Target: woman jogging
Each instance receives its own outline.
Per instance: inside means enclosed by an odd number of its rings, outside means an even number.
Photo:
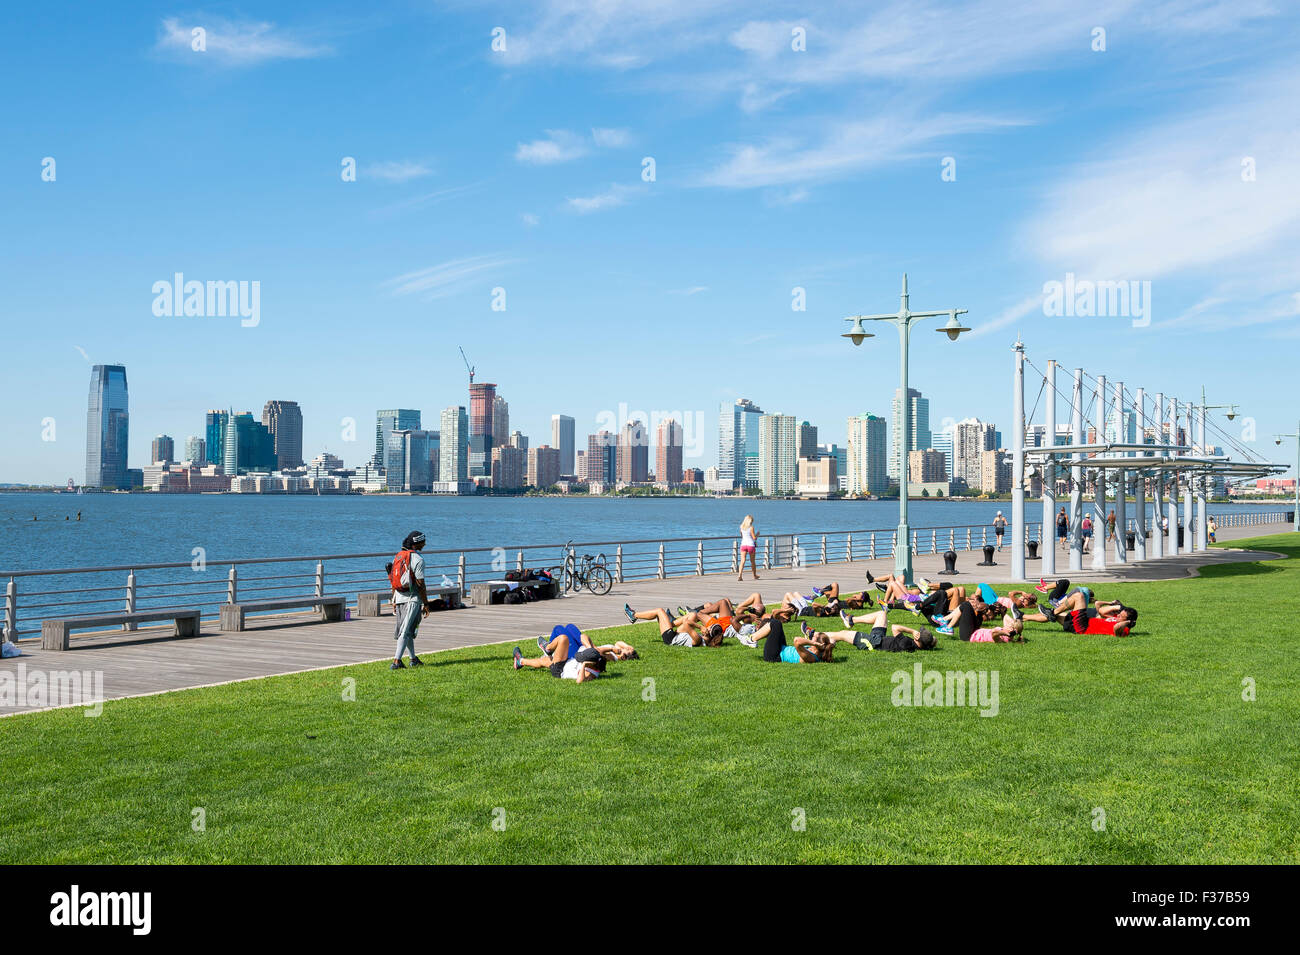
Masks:
[[[1008,523],[999,509],[993,522],[993,526],[997,541],[997,551],[1002,551],[1004,534]]]
[[[1089,553],[1089,543],[1093,535],[1093,526],[1091,518],[1086,515],[1081,520],[1082,553]]]
[[[746,556],[748,556],[751,571],[752,579],[759,580],[756,570],[756,541],[759,535],[754,523],[752,516],[747,514],[740,525],[740,574],[737,580],[744,581],[744,568]]]
[[[1065,509],[1062,505],[1057,515],[1056,520],[1057,537],[1061,547],[1067,546],[1069,522]]]

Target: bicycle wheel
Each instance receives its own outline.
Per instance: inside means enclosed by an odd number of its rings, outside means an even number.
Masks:
[[[612,578],[607,569],[599,565],[592,566],[586,576],[587,587],[593,594],[600,595],[607,594],[612,587]]]
[[[565,565],[564,588],[565,592],[575,592],[580,590],[582,586],[582,582],[577,569],[573,560],[568,560]]]

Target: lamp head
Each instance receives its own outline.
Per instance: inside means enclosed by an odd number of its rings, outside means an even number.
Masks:
[[[855,346],[860,346],[866,338],[874,337],[873,333],[867,332],[859,315],[854,317],[844,319],[847,321],[852,321],[853,324],[849,332],[843,334],[842,336],[850,339]]]
[[[955,341],[961,333],[972,330],[970,328],[962,325],[958,320],[957,315],[967,313],[965,309],[951,310],[948,322],[939,331],[946,333],[949,339]]]

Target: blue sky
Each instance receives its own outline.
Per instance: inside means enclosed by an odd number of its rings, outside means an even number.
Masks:
[[[85,402],[91,363],[125,363],[131,387],[131,464],[144,464],[154,434],[199,435],[207,407],[259,410],[272,397],[301,402],[308,458],[326,447],[352,464],[366,456],[376,408],[418,407],[432,426],[441,407],[468,402],[459,346],[510,402],[512,426],[543,442],[555,411],[575,416],[580,439],[619,407],[703,417],[698,467],[715,463],[717,404],[740,396],[820,425],[824,440],[843,441],[847,414],[887,413],[899,371],[892,327],[857,350],[840,337],[845,314],[895,310],[902,272],[910,274],[913,309],[965,307],[975,333],[954,343],[923,329],[915,335],[911,383],[930,398],[933,421],[976,415],[1009,431],[1012,343],[1019,332],[1040,368],[1049,357],[1150,390],[1235,403],[1255,424],[1259,455],[1292,459],[1271,437],[1296,428],[1300,343],[1300,72],[1293,69],[1299,20],[1288,4],[1246,1],[799,4],[702,0],[587,4],[550,0],[501,4],[57,4],[13,7],[1,46],[0,189],[4,338],[0,350],[0,481],[55,482],[84,477]],[[229,317],[155,317],[152,285],[179,272],[192,281],[259,281],[262,307],[256,328]],[[1066,275],[1151,283],[1151,319],[1045,316],[1043,286]],[[357,419],[358,442],[343,441],[342,419]],[[793,288],[806,289],[806,311],[791,310]],[[356,182],[342,181],[344,157],[356,159]],[[494,288],[505,289],[505,311],[492,310]],[[956,180],[942,178],[945,156],[955,160]],[[55,159],[55,180],[42,179],[44,158]]]

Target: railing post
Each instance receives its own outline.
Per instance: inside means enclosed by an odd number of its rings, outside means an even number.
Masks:
[[[820,563],[824,565],[827,563],[827,537],[823,534],[821,538],[821,548]]]
[[[458,557],[458,575],[457,582],[459,590],[463,596],[466,591],[466,558],[464,552],[461,552]]]
[[[658,547],[658,570],[657,575],[659,579],[665,579],[665,555],[664,544],[661,542]]]
[[[851,563],[854,559],[853,548],[853,536],[850,531],[847,535],[846,547],[847,553],[847,562]]]
[[[931,553],[937,553],[937,529],[932,529],[932,536],[931,545],[932,549]]]
[[[11,577],[8,582],[6,589],[6,600],[4,634],[4,638],[11,641],[16,638],[16,629],[17,591],[16,580]]]
[[[738,556],[739,558],[738,542],[733,540],[732,545],[732,572],[737,573],[739,569]]]
[[[623,553],[622,546],[620,543],[616,549],[616,559],[615,578],[618,583],[624,583],[623,566]]]
[[[323,561],[318,561],[316,566],[315,577],[315,595],[318,597],[324,597],[325,579]]]
[[[522,577],[522,575],[524,568],[524,563],[523,550],[519,550],[517,553],[517,569]]]
[[[869,546],[869,559],[874,560],[876,559],[876,535],[873,530],[870,535]]]
[[[948,548],[950,550],[955,550],[955,528],[950,528],[950,536]]]
[[[965,550],[969,552],[971,549],[972,541],[971,528],[968,526],[966,529],[966,535]]]
[[[697,576],[702,576],[704,573],[704,547],[702,539],[697,545],[697,553],[696,570]]]
[[[764,569],[767,570],[771,569],[771,537],[764,537]]]
[[[227,603],[232,604],[237,603],[237,573],[235,565],[231,565],[228,575]]]
[[[790,556],[790,563],[792,567],[798,566],[802,566],[803,557],[800,553],[799,539],[797,535],[792,536],[792,548]],[[779,560],[779,550],[776,558]]]
[[[125,604],[125,608],[128,613],[133,613],[136,609],[136,579],[133,569],[128,574],[126,586]],[[133,631],[137,629],[137,625],[132,621],[128,621],[123,624],[123,631]]]
[[[912,543],[912,547],[913,553],[919,553],[919,532],[913,531]]]

